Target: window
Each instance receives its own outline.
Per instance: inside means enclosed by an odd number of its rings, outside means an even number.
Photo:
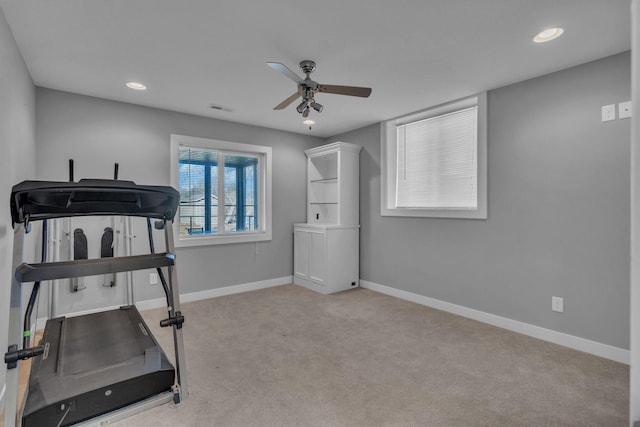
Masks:
[[[412,216],[487,219],[486,188],[486,93],[479,95],[439,106],[382,123],[381,136],[382,177],[381,188],[381,216]]]
[[[174,233],[176,237],[176,246],[188,246],[227,243],[249,242],[271,239],[271,148],[253,145],[175,135],[171,135],[171,165],[172,185],[180,192],[180,205],[174,225]]]

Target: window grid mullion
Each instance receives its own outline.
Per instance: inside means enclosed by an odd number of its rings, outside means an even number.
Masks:
[[[218,174],[218,230],[218,234],[224,234],[226,233],[224,221],[225,219],[225,200],[224,183],[225,163],[226,161],[224,152],[219,151]]]
[[[261,225],[258,220],[259,218],[259,208],[261,208],[261,204],[263,201],[260,195],[263,193],[259,191],[258,186],[258,174],[262,172],[258,164],[254,165],[253,184],[252,182],[253,188],[254,199],[253,218],[254,222],[253,227],[254,230],[258,230],[260,225]],[[263,165],[262,161],[260,161],[259,165]]]
[[[245,172],[245,167],[236,167],[236,231],[245,231],[245,220],[246,200],[245,195],[246,191]]]
[[[211,189],[211,172],[212,164],[209,162],[205,162],[204,167],[204,221],[205,219],[204,229],[207,233],[212,231],[211,216],[211,202],[212,198]]]

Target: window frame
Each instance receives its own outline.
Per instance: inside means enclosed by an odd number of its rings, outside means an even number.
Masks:
[[[255,231],[228,231],[220,230],[214,234],[196,234],[185,236],[180,234],[180,228],[179,211],[174,219],[173,227],[175,247],[186,247],[210,245],[267,241],[272,239],[272,151],[271,147],[173,134],[170,135],[170,161],[171,185],[179,189],[179,165],[180,161],[179,150],[181,146],[199,149],[218,151],[227,154],[249,155],[260,157],[258,172],[258,210],[254,213],[257,217],[259,229]]]
[[[477,219],[487,219],[487,100],[486,91],[478,94],[405,115],[400,117],[381,122],[381,216],[420,217]],[[437,208],[413,208],[396,206],[397,152],[397,127],[461,110],[477,105],[477,209]]]

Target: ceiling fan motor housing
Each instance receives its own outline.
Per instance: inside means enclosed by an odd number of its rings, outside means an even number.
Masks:
[[[309,74],[315,71],[316,69],[316,64],[314,61],[310,60],[304,60],[299,63],[299,65],[304,74]]]

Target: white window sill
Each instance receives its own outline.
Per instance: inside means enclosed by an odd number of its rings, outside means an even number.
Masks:
[[[265,232],[261,233],[240,233],[232,235],[209,235],[180,237],[175,240],[175,247],[193,247],[215,245],[223,244],[246,243],[265,241],[270,241],[272,237],[270,232]]]

